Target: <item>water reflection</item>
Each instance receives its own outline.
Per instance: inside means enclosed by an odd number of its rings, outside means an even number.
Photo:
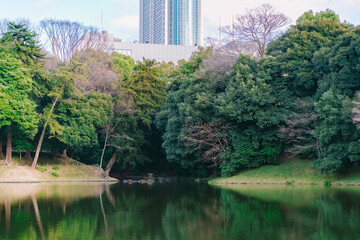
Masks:
[[[310,186],[227,186],[223,188],[212,187],[205,184],[194,184],[174,183],[172,184],[134,185],[120,184],[111,185],[100,184],[0,184],[0,239],[175,239],[279,239],[360,239],[360,188],[329,188]]]

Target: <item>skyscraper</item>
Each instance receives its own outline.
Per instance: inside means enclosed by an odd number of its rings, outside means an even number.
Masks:
[[[140,42],[145,43],[179,45],[192,46],[201,45],[201,0],[140,0]]]

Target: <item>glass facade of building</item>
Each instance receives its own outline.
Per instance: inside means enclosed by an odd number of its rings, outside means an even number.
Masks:
[[[200,45],[201,31],[200,29],[201,25],[201,4],[200,0],[169,0],[169,14],[170,12],[169,21],[169,44],[176,45],[186,45],[191,46]]]
[[[140,43],[146,43],[165,44],[167,39],[166,38],[166,12],[167,0],[140,0]]]
[[[140,0],[140,42],[145,43],[165,44],[176,45],[194,46],[201,45],[201,0]]]

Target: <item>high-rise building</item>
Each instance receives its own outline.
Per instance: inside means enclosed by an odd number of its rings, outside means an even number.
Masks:
[[[201,45],[201,0],[140,0],[140,43],[147,43],[164,44],[177,45],[194,46]]]

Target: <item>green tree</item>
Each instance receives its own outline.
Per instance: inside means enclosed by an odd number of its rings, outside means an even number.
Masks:
[[[123,80],[127,80],[130,76],[133,71],[135,66],[135,62],[131,57],[114,52],[113,54],[112,52],[113,63],[112,67],[119,73],[120,73]]]
[[[38,121],[37,115],[35,110],[36,106],[35,102],[31,99],[30,95],[33,87],[33,82],[29,73],[21,61],[16,58],[11,52],[7,51],[2,48],[0,51],[0,127],[7,127],[7,140],[6,157],[5,162],[10,165],[12,161],[12,133],[14,129],[18,129],[31,139],[36,134]]]
[[[273,85],[278,84],[285,84],[289,93],[289,97],[299,97],[312,96],[316,93],[317,84],[322,75],[316,69],[315,65],[312,61],[315,52],[323,47],[332,46],[337,37],[345,33],[350,26],[344,23],[340,23],[338,16],[331,10],[327,10],[315,14],[311,11],[305,13],[298,19],[297,24],[289,28],[289,30],[278,39],[270,43],[266,54],[276,57],[277,64],[273,66],[278,68],[273,80]]]
[[[104,176],[107,176],[120,155],[122,160],[117,164],[123,168],[129,168],[135,170],[146,163],[151,161],[152,152],[161,152],[159,145],[158,147],[159,137],[153,126],[155,114],[159,111],[165,100],[165,90],[167,82],[169,65],[165,64],[160,64],[153,60],[144,60],[138,63],[134,67],[132,59],[119,54],[111,54],[114,59],[112,68],[119,73],[122,79],[120,86],[119,93],[114,99],[114,117],[106,129],[105,144],[111,147],[112,156],[106,167]],[[161,156],[157,156],[156,160],[161,159]]]
[[[272,93],[271,86],[265,82],[265,76],[262,71],[261,66],[256,60],[252,59],[248,56],[240,56],[231,73],[231,79],[226,87],[225,92],[219,94],[215,101],[217,114],[225,120],[230,126],[229,137],[231,143],[227,150],[225,159],[221,167],[223,175],[229,175],[242,168],[247,167],[257,167],[263,164],[274,164],[278,163],[281,145],[277,136],[278,129],[277,126],[281,118],[280,112],[276,104],[276,100]]]
[[[22,90],[26,90],[26,97],[31,103],[26,103],[35,106],[34,99],[41,94],[42,83],[44,83],[45,78],[45,74],[43,70],[43,65],[42,61],[44,57],[38,44],[35,39],[36,38],[36,34],[32,32],[24,25],[10,22],[7,27],[8,31],[4,33],[0,41],[2,50],[7,52],[22,63],[20,72],[25,73],[26,77],[30,78],[24,86]],[[8,134],[7,148],[9,152],[7,157],[8,161],[11,161],[11,135],[10,133],[11,123],[8,128],[9,129]],[[35,129],[33,133],[29,135],[25,134],[23,135],[32,138],[36,131]],[[16,69],[21,67],[18,63],[14,63]],[[17,99],[15,96],[13,100]],[[28,116],[30,120],[32,117]],[[25,99],[24,102],[28,102]],[[38,120],[32,120],[36,122]],[[21,96],[21,91],[19,93]]]
[[[189,61],[180,63],[180,65],[171,76],[173,80],[167,89],[167,93],[165,105],[156,117],[156,125],[163,133],[163,148],[165,149],[167,160],[172,163],[178,164],[189,172],[195,173],[197,170],[199,174],[205,170],[203,166],[207,165],[209,166],[215,164],[212,162],[204,162],[202,158],[204,151],[208,150],[208,146],[202,146],[200,149],[198,144],[202,135],[199,131],[204,130],[204,124],[209,123],[214,115],[214,109],[213,100],[215,93],[214,82],[214,78],[211,77],[211,73],[207,73],[203,66],[203,60],[212,55],[209,50],[200,50],[198,53],[194,54]]]
[[[353,97],[360,88],[359,76],[360,72],[360,51],[359,47],[360,41],[360,26],[355,28],[351,28],[337,39],[331,47],[324,48],[320,51],[316,53],[313,60],[316,64],[317,69],[316,70],[323,74],[319,82],[319,87],[318,91],[320,95],[332,87],[336,88],[342,94]]]
[[[332,88],[322,95],[318,102],[315,105],[315,109],[319,116],[319,121],[318,125],[315,129],[315,135],[319,141],[318,154],[318,159],[314,161],[314,166],[319,169],[323,173],[333,173],[346,170],[348,168],[353,164],[359,164],[360,160],[360,141],[359,143],[360,133],[352,121],[352,114],[351,110],[353,106],[351,100],[338,93],[336,93]]]

